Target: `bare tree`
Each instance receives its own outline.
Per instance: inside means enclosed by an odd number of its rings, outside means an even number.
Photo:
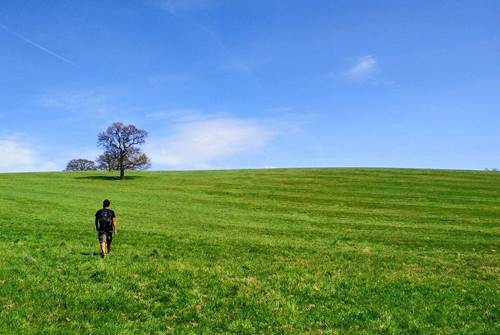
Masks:
[[[85,159],[73,159],[68,162],[68,163],[65,170],[68,171],[92,171],[97,169],[95,164],[94,161],[89,160]]]
[[[147,137],[148,133],[144,130],[139,129],[133,125],[125,125],[120,122],[116,122],[107,128],[107,130],[98,134],[98,146],[102,147],[104,150],[103,156],[113,159],[108,161],[112,163],[108,167],[116,167],[120,172],[120,179],[123,179],[126,170],[133,170],[146,169],[150,167],[150,160],[145,153],[142,152],[139,146],[145,143],[145,138]]]
[[[110,172],[113,171],[118,170],[118,162],[116,158],[109,152],[104,152],[104,153],[98,156],[96,160],[98,170],[106,170]]]

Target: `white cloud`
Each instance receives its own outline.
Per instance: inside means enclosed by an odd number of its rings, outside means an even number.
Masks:
[[[346,73],[346,76],[351,80],[357,81],[361,81],[366,80],[373,76],[377,70],[378,62],[373,56],[368,55],[360,58],[355,64],[350,67]]]
[[[153,164],[172,168],[187,169],[199,169],[210,168],[212,164],[234,155],[256,151],[263,148],[273,136],[272,132],[262,125],[255,122],[232,118],[220,118],[188,122],[178,125],[173,136],[151,143],[146,149],[152,159]]]
[[[37,171],[48,171],[57,170],[57,167],[55,163],[50,161],[43,161],[40,154],[29,144],[21,141],[16,138],[0,138],[0,172],[14,172]]]

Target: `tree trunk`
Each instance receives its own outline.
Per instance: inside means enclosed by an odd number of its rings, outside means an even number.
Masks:
[[[120,179],[123,179],[124,177],[125,168],[124,167],[124,160],[125,152],[123,151],[120,152],[119,163],[120,175]]]

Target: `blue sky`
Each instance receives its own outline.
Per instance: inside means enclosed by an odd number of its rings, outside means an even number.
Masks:
[[[150,132],[145,151],[151,156],[154,169],[193,169],[327,166],[365,166],[479,169],[500,167],[500,1],[258,1],[216,0],[43,1],[4,0],[0,9],[0,171],[29,171],[62,170],[69,159],[78,157],[92,159],[99,153],[96,143],[97,133],[115,121],[130,122]]]

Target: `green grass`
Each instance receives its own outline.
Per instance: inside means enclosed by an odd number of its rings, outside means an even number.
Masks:
[[[500,244],[500,173],[489,172],[384,169],[288,169],[194,172],[153,172],[129,173],[131,178],[119,182],[104,173],[58,173],[0,174],[0,334],[7,334],[302,334],[499,334]],[[119,232],[115,239],[115,254],[105,259],[99,258],[93,216],[104,198],[110,198],[119,220]]]

